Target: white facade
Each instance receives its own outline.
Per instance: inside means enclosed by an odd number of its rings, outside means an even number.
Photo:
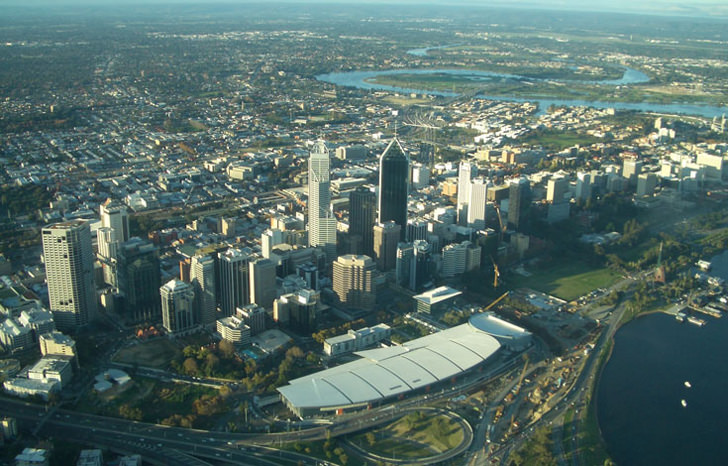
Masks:
[[[368,327],[358,330],[350,330],[345,334],[329,338],[324,341],[323,348],[325,354],[329,356],[334,356],[364,349],[388,338],[391,336],[391,328],[385,324],[379,324],[372,327]]]
[[[471,227],[477,230],[481,230],[485,228],[486,222],[487,190],[489,189],[490,183],[482,178],[477,178],[470,183],[470,192],[467,210],[467,226]]]
[[[239,346],[244,346],[250,344],[251,330],[249,326],[245,324],[244,320],[236,316],[231,316],[229,317],[225,317],[217,321],[216,326],[217,333],[221,336],[221,338]]]
[[[332,261],[336,256],[336,220],[331,210],[330,159],[329,151],[324,142],[319,139],[311,149],[308,168],[308,184],[309,188],[308,201],[308,214],[309,246],[315,247],[319,246],[324,248],[328,260]]]
[[[74,330],[89,323],[95,317],[97,309],[97,300],[94,282],[94,262],[89,225],[85,221],[78,220],[56,224],[43,228],[42,233],[42,240],[50,307],[57,327],[61,330]]]
[[[475,167],[469,162],[462,161],[459,165],[458,174],[457,203],[457,220],[459,225],[467,225],[468,211],[470,201],[471,179],[476,172]]]

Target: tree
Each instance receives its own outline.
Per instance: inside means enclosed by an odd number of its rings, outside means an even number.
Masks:
[[[230,341],[223,339],[218,344],[218,349],[223,357],[228,359],[232,357],[235,353],[235,347]]]
[[[197,375],[199,372],[199,367],[197,362],[196,359],[192,358],[193,357],[189,357],[184,361],[183,366],[184,372],[190,375]]]

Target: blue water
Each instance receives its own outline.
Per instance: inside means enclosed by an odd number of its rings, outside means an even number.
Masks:
[[[639,318],[621,328],[615,336],[614,351],[602,374],[597,395],[597,408],[600,428],[611,455],[618,465],[717,465],[728,464],[728,451],[722,443],[728,430],[728,365],[725,358],[728,353],[728,317],[717,319],[706,316],[707,325],[703,327],[678,322],[672,317],[661,313]],[[728,252],[713,260],[712,274],[728,278]],[[687,400],[687,407],[682,407],[681,399]],[[689,381],[692,387],[687,389],[684,381]]]
[[[341,86],[372,90],[385,90],[390,92],[427,94],[446,97],[457,97],[459,93],[444,91],[433,91],[411,88],[405,88],[374,83],[367,81],[381,75],[416,74],[448,74],[467,77],[472,80],[495,81],[502,79],[529,81],[557,81],[566,83],[577,82],[615,86],[645,83],[649,81],[649,77],[642,72],[626,67],[622,78],[614,80],[588,81],[550,80],[517,75],[473,70],[455,69],[403,69],[338,72],[316,75],[317,80]],[[630,110],[660,113],[698,115],[710,118],[728,113],[728,108],[722,107],[682,104],[633,103],[594,101],[571,99],[521,98],[483,95],[477,97],[490,100],[514,102],[533,102],[538,104],[541,114],[551,105],[560,106],[585,106],[604,109],[613,108],[620,110]],[[416,49],[410,52],[425,53],[423,49]]]

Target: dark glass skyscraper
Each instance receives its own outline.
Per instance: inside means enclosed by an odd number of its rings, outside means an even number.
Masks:
[[[404,152],[398,140],[394,138],[380,156],[379,179],[379,223],[385,223],[392,220],[401,227],[400,238],[404,241],[407,221],[407,201],[409,185],[409,158]]]
[[[361,254],[374,257],[373,250],[373,227],[376,222],[376,196],[374,192],[364,186],[360,186],[350,194],[349,234],[351,239],[351,244],[356,246],[357,251],[351,251],[355,254]]]

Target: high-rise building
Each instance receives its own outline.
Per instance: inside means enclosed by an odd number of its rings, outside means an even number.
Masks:
[[[489,185],[488,181],[482,178],[476,178],[470,184],[470,193],[467,211],[467,226],[471,227],[477,230],[481,230],[485,228],[486,224],[487,190],[489,189]]]
[[[311,263],[304,263],[296,266],[296,274],[304,280],[306,284],[306,288],[318,291],[320,287],[320,280],[318,267]]]
[[[118,288],[116,263],[119,246],[130,239],[129,231],[128,214],[125,206],[119,202],[108,199],[99,208],[100,213],[101,225],[97,232],[98,257],[102,266],[105,283],[115,288]]]
[[[530,184],[527,178],[520,178],[511,181],[509,187],[509,197],[508,224],[509,228],[519,231],[524,227],[527,213],[530,208],[531,200]]]
[[[126,321],[130,323],[158,322],[161,317],[161,309],[159,297],[159,290],[161,282],[160,262],[157,247],[152,243],[135,237],[121,245],[118,253],[117,268],[119,298],[121,302],[121,313]]]
[[[337,258],[333,265],[333,290],[340,302],[347,307],[357,309],[369,310],[374,306],[376,298],[376,291],[374,283],[375,265],[370,257],[362,255],[358,256],[352,255],[345,255]]]
[[[302,333],[309,333],[315,329],[316,325],[320,295],[318,292],[308,289],[302,289],[295,292],[282,295],[274,301],[273,312],[273,317],[275,321],[282,325]]]
[[[416,240],[426,240],[428,233],[428,224],[427,220],[420,218],[416,218],[414,219],[409,219],[406,226],[406,233],[405,237],[407,242],[412,242]]]
[[[200,324],[206,327],[215,325],[217,315],[216,308],[217,304],[216,287],[216,263],[214,258],[209,255],[198,255],[192,257],[190,268],[190,279],[196,294],[197,304],[197,313]]]
[[[363,254],[373,256],[373,228],[376,222],[376,194],[370,189],[363,186],[358,186],[350,195],[349,232],[351,243],[356,249],[351,253]]]
[[[547,201],[551,203],[558,203],[564,201],[564,197],[568,189],[568,180],[563,177],[549,179],[547,183]]]
[[[257,304],[248,304],[248,305],[237,308],[235,315],[243,320],[251,329],[251,335],[256,335],[266,330],[266,310]]]
[[[465,161],[461,161],[459,165],[458,174],[457,201],[457,221],[459,225],[467,226],[468,208],[470,202],[471,182],[472,176],[477,173],[477,169],[469,162]]]
[[[336,220],[331,209],[330,172],[330,157],[328,149],[323,140],[318,140],[311,149],[308,168],[308,185],[309,189],[308,200],[308,246],[324,248],[328,262],[334,260],[336,253]]]
[[[410,281],[410,275],[414,258],[414,249],[412,243],[408,242],[407,243],[399,242],[397,249],[397,255],[395,272],[395,276],[398,284],[403,287],[409,287]]]
[[[592,181],[590,173],[584,172],[577,172],[577,178],[576,185],[575,196],[574,196],[577,201],[586,201],[592,197]]]
[[[380,156],[379,177],[379,187],[378,224],[393,221],[400,226],[400,241],[404,240],[405,228],[407,220],[407,205],[409,185],[409,159],[398,141],[395,137]]]
[[[249,265],[250,257],[247,251],[231,248],[223,253],[219,253],[219,268],[218,299],[220,306],[222,317],[226,317],[234,314],[236,308],[250,303],[249,274]]]
[[[262,307],[270,309],[276,296],[276,264],[269,259],[259,258],[250,262],[250,302]]]
[[[409,288],[414,291],[420,290],[426,284],[430,281],[433,269],[432,254],[432,246],[427,241],[417,240],[413,244],[413,250],[414,254],[411,266]]]
[[[385,271],[395,268],[396,264],[396,255],[397,245],[400,241],[401,234],[400,234],[402,227],[393,221],[389,221],[382,224],[375,225],[373,229],[374,237],[374,251],[379,269]]]
[[[195,294],[192,285],[178,280],[171,280],[160,288],[163,327],[169,334],[182,334],[187,333],[193,330],[197,327],[197,322],[195,318]]]
[[[89,225],[81,219],[44,227],[42,231],[42,242],[50,306],[58,329],[64,331],[73,331],[95,319],[97,308],[97,300],[94,282],[94,262]]]

